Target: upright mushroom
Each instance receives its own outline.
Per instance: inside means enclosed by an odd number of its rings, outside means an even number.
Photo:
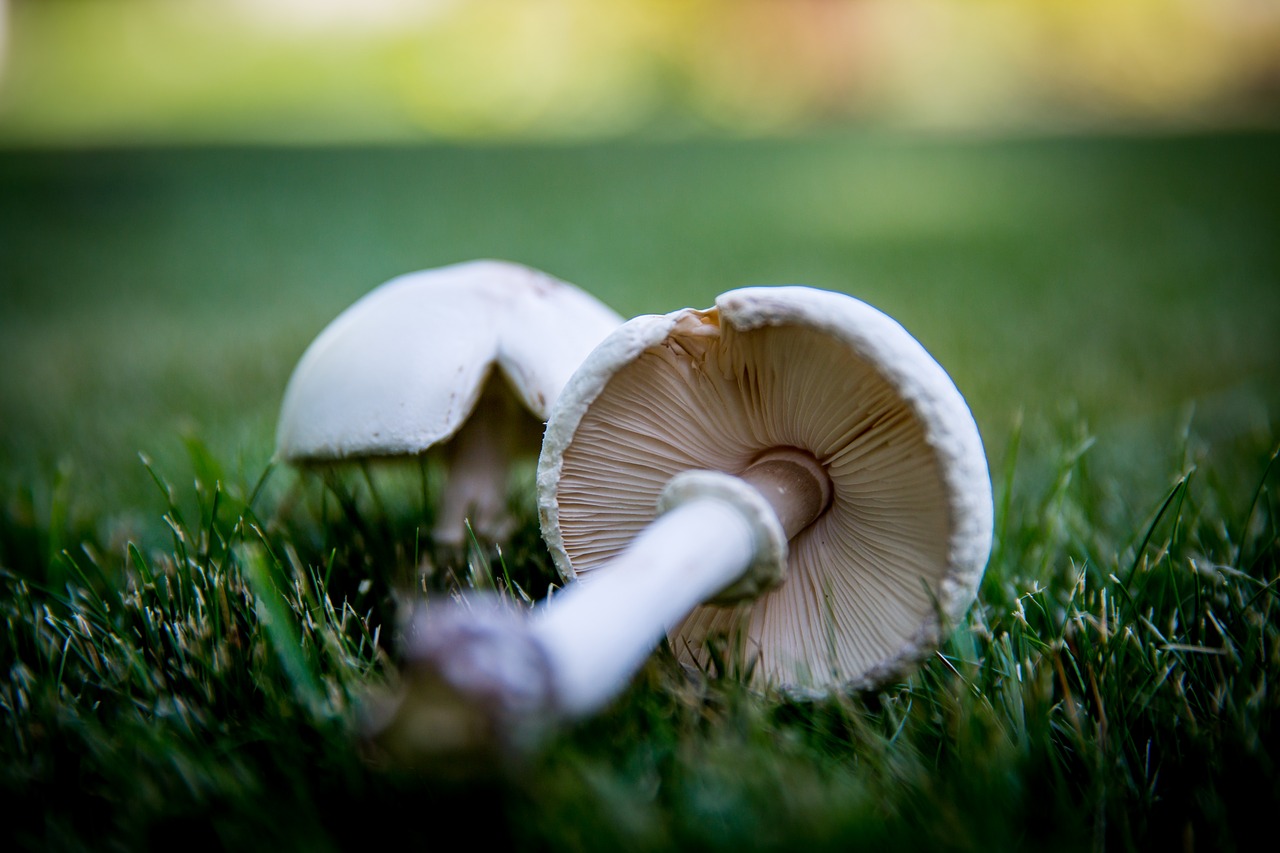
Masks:
[[[844,687],[873,687],[906,670],[934,646],[944,626],[958,620],[975,596],[991,545],[993,510],[988,468],[975,420],[947,374],[896,321],[850,296],[803,287],[743,288],[721,295],[714,308],[635,318],[614,331],[580,366],[552,410],[539,462],[538,485],[542,530],[559,570],[572,583],[528,622],[490,620],[483,628],[450,618],[415,641],[420,663],[449,677],[462,693],[482,698],[498,716],[527,712],[531,696],[541,696],[551,715],[588,715],[613,697],[665,632],[685,661],[705,661],[704,640],[714,632],[739,637],[757,661],[756,681],[806,695]],[[539,691],[503,668],[516,657],[537,660],[549,686]],[[468,650],[466,670],[450,665],[460,642],[491,646],[491,655]]]
[[[534,455],[549,408],[580,360],[623,319],[590,295],[544,273],[512,263],[483,260],[408,274],[388,281],[354,303],[324,329],[303,354],[286,387],[277,428],[277,456],[294,463],[414,455],[441,446],[449,469],[433,532],[436,541],[450,546],[463,543],[467,518],[480,536],[497,539],[507,531],[508,464],[518,452]]]

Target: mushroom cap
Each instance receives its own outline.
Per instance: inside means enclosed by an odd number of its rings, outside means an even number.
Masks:
[[[580,289],[536,270],[508,262],[483,260],[402,275],[372,290],[333,320],[306,349],[286,387],[277,428],[277,454],[290,461],[328,460],[349,457],[401,455],[421,452],[454,436],[471,413],[491,372],[499,372],[521,403],[539,421],[545,420],[550,406],[582,358],[623,318]]]
[[[655,517],[660,494],[674,474],[701,468],[739,475],[761,452],[780,446],[810,452],[832,479],[830,507],[789,541],[787,575],[779,587],[736,606],[701,605],[668,632],[674,650],[687,663],[706,664],[705,639],[725,635],[757,660],[754,679],[799,694],[875,686],[905,671],[936,645],[943,628],[959,619],[974,599],[991,548],[993,512],[990,478],[981,438],[969,408],[945,371],[897,321],[851,296],[804,287],[749,287],[722,294],[713,308],[637,317],[618,328],[579,367],[552,410],[539,462],[538,497],[544,536],[562,576],[586,580],[613,560]],[[691,547],[715,548],[716,531]]]

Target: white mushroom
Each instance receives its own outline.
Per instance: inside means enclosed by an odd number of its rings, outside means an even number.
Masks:
[[[515,453],[534,454],[549,407],[583,357],[623,319],[585,292],[534,269],[499,261],[476,261],[400,276],[371,291],[332,321],[304,352],[286,387],[277,430],[277,454],[294,463],[419,454],[442,445],[449,472],[433,533],[439,543],[462,544],[467,517],[478,534],[495,539],[505,533],[508,466]]]
[[[555,671],[562,704],[585,712],[603,703],[629,673],[609,668],[596,633],[603,625],[633,624],[644,655],[667,630],[676,653],[689,662],[706,662],[705,641],[712,633],[738,639],[756,660],[756,680],[801,693],[880,684],[922,657],[972,602],[989,554],[993,516],[990,480],[980,436],[966,403],[945,372],[896,321],[850,296],[802,287],[745,288],[722,295],[712,309],[633,319],[610,336],[576,372],[551,415],[539,465],[539,499],[544,537],[563,576],[584,582],[565,591],[535,630],[548,646],[574,650]]]
[[[746,288],[721,295],[714,308],[635,318],[617,329],[583,362],[552,410],[539,463],[539,505],[544,535],[563,577],[576,580],[528,621],[494,619],[464,638],[448,617],[416,640],[409,657],[439,673],[461,642],[487,645],[455,685],[502,717],[528,713],[528,696],[546,694],[546,713],[570,717],[589,714],[610,700],[666,632],[684,661],[705,663],[704,641],[714,632],[741,640],[744,653],[757,657],[756,682],[803,694],[876,686],[904,671],[929,651],[972,602],[990,551],[993,517],[990,480],[980,435],[969,409],[946,373],[897,322],[852,297],[803,287]],[[512,677],[504,662],[533,656],[551,687],[541,692]]]

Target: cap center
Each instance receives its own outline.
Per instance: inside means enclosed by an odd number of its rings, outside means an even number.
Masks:
[[[833,490],[831,480],[825,469],[811,453],[792,447],[771,448],[761,454],[738,476],[759,491],[776,513],[789,540],[813,523],[831,503]]]

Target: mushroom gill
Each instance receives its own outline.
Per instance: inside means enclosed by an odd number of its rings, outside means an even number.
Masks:
[[[563,456],[558,514],[565,550],[583,580],[618,556],[655,516],[658,496],[671,477],[685,470],[708,469],[738,475],[765,450],[793,447],[811,454],[826,471],[834,487],[831,503],[818,519],[791,539],[787,575],[782,585],[752,602],[728,607],[702,605],[669,633],[675,650],[687,662],[706,665],[706,639],[724,634],[758,659],[754,673],[758,681],[811,689],[859,681],[876,667],[900,658],[918,643],[922,624],[933,625],[934,589],[946,569],[950,511],[940,467],[918,418],[891,382],[850,344],[801,325],[772,325],[739,332],[714,310],[689,312],[665,339],[613,374],[585,414]],[[705,548],[715,548],[716,531],[706,531]],[[818,621],[804,613],[825,613]]]

